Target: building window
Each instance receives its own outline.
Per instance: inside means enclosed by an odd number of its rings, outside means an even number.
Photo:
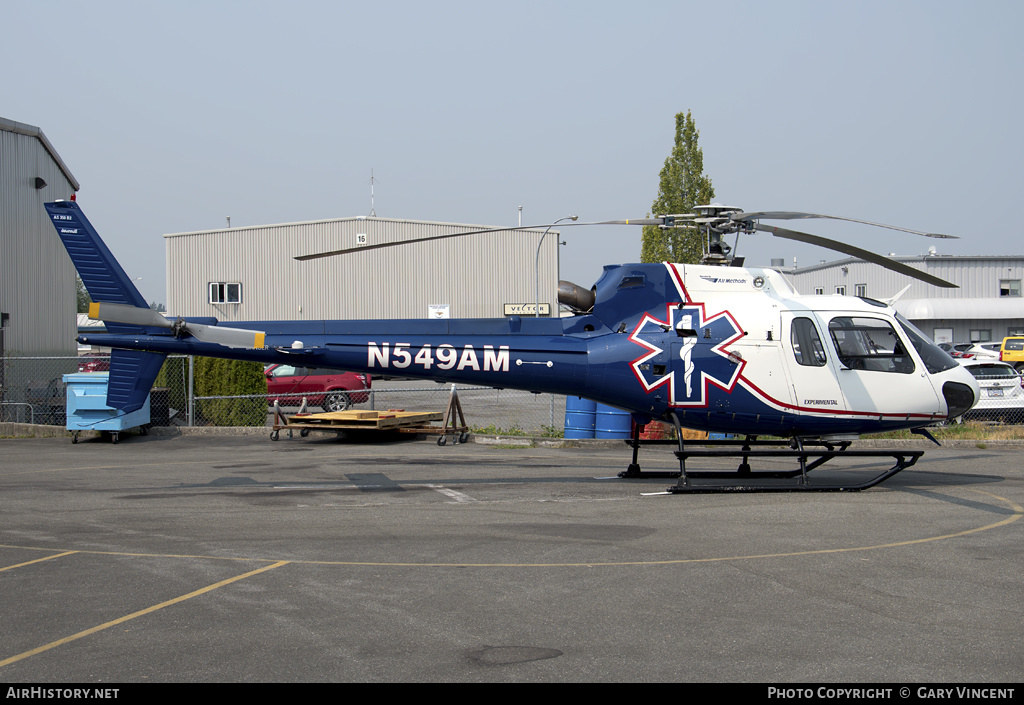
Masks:
[[[211,282],[209,285],[209,303],[214,304],[237,304],[241,302],[241,287],[240,283]]]
[[[990,342],[992,339],[990,328],[989,330],[970,330],[970,342]]]
[[[835,288],[835,293],[838,295],[846,295],[846,289],[845,285],[837,285]]]
[[[1015,280],[1005,279],[1000,281],[999,297],[1021,297],[1021,280],[1017,279]]]
[[[824,288],[822,287],[815,287],[815,292],[814,290],[815,295],[824,295]]]
[[[856,284],[855,287],[855,295],[859,297],[866,297],[867,294],[866,289],[866,284]]]

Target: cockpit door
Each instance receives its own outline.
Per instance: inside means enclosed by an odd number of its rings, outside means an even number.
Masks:
[[[799,413],[837,414],[847,407],[839,380],[837,361],[834,354],[830,354],[821,320],[811,312],[799,312],[785,311],[783,315],[783,342],[786,352],[795,404]]]
[[[942,414],[942,405],[922,363],[916,359],[914,348],[909,341],[903,339],[890,320],[881,317],[852,313],[829,313],[827,327],[828,342],[834,350],[839,366],[839,379],[849,410],[870,415],[878,415],[880,419],[924,415]]]

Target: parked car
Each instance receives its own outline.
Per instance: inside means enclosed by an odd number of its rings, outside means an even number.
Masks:
[[[344,411],[353,403],[364,403],[370,398],[366,390],[371,387],[371,375],[320,368],[275,364],[265,370],[268,392],[268,404],[272,405],[276,399],[283,406],[299,406],[304,396],[310,406],[320,406],[326,411]]]
[[[101,354],[99,355],[88,355],[79,357],[78,362],[78,372],[94,372],[109,371],[110,367],[110,358],[109,354]]]
[[[975,358],[986,358],[994,360],[999,360],[1001,342],[987,342],[985,343],[974,343],[963,352],[963,357],[973,356]]]
[[[943,343],[939,344],[940,348],[949,353],[951,357],[958,358],[962,356],[963,352],[970,348],[973,344],[968,342],[966,343]]]
[[[958,359],[971,359],[979,357],[998,359],[999,355],[999,343],[979,343],[963,342],[961,343],[943,343],[938,346],[949,353],[951,357]]]
[[[1024,370],[1024,336],[1011,336],[1003,339],[1000,349],[1000,360],[1013,365],[1019,372]]]
[[[1024,388],[1021,375],[1010,364],[990,359],[981,359],[974,358],[959,361],[978,381],[980,388],[980,398],[977,404],[964,415],[965,419],[977,418],[999,419],[1012,423],[1024,423]]]

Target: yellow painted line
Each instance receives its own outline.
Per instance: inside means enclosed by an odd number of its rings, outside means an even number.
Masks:
[[[29,561],[13,565],[0,568],[0,572],[33,564],[77,553],[79,552],[72,550]]]
[[[116,551],[76,550],[71,552],[87,555],[152,558],[195,559],[242,562],[271,562],[277,560],[247,556],[239,557],[230,557],[195,554],[167,554],[138,552]],[[9,549],[39,551],[53,551],[53,548],[0,544],[0,549]]]
[[[279,562],[221,581],[200,589],[105,623],[64,638],[8,658],[0,661],[0,668],[10,664],[117,625],[206,593],[218,588],[275,568],[288,564],[288,560]]]
[[[1024,507],[1006,498],[979,490],[970,490],[1006,503],[1014,512],[1011,516],[994,523],[957,532],[930,537],[873,545],[774,553],[711,557],[638,561],[550,563],[444,563],[364,561],[339,561],[294,559],[283,562],[301,565],[323,565],[381,567],[479,567],[488,568],[543,567],[599,567],[673,565],[806,556],[866,551],[900,547],[951,539],[990,530],[1011,524],[1024,517]],[[165,554],[79,550],[81,554],[158,558],[178,558],[241,561],[272,560],[255,557],[232,557],[201,555]],[[54,550],[43,548],[0,544],[0,548],[31,550]]]
[[[1005,526],[1017,521],[1024,516],[1024,508],[1010,500],[981,490],[971,490],[1004,502],[1010,506],[1014,512],[1011,517],[983,526],[943,535],[875,545],[764,554],[757,554],[717,557],[636,561],[556,563],[416,563],[302,560],[293,562],[303,564],[383,567],[533,567],[541,568],[550,567],[600,567],[674,565],[807,556],[876,550],[921,544],[960,537]]]

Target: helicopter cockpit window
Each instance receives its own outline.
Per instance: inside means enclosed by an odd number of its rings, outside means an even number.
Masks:
[[[910,374],[915,371],[915,364],[892,326],[886,320],[862,317],[838,317],[829,322],[829,331],[841,362],[849,369]]]
[[[811,319],[801,317],[793,320],[791,330],[791,342],[796,360],[801,366],[825,366],[826,358],[822,343],[815,325]]]
[[[908,320],[898,313],[897,320],[920,355],[929,373],[933,374],[957,367],[958,363],[946,352],[942,350]]]

